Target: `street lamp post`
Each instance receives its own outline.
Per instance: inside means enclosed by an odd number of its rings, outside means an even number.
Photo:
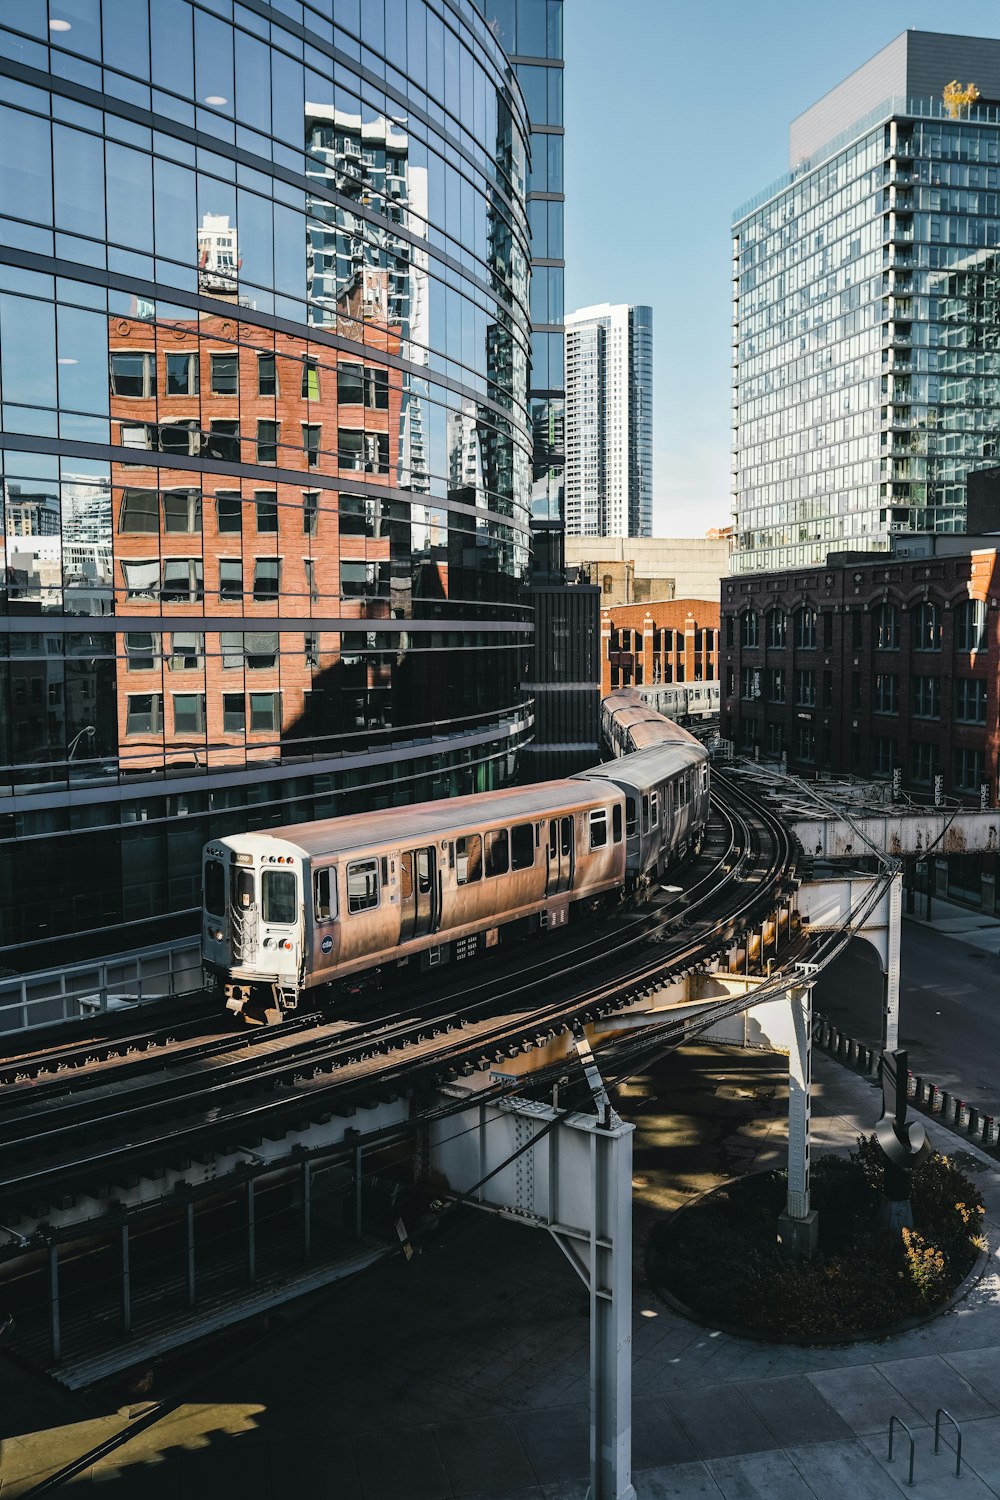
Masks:
[[[71,741],[68,749],[67,762],[72,761],[75,751],[82,737],[93,738],[96,733],[96,727],[92,725],[88,725],[79,731]]]

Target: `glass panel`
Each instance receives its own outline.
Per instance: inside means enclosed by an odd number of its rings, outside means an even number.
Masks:
[[[379,889],[377,861],[373,859],[350,862],[347,867],[348,912],[352,914],[377,907],[379,902]]]
[[[480,835],[474,834],[455,839],[456,883],[462,885],[478,881],[482,874],[482,840]]]
[[[261,883],[262,893],[262,918],[265,923],[283,925],[294,925],[297,920],[297,883],[295,874],[290,871],[278,871],[267,869],[263,871]]]

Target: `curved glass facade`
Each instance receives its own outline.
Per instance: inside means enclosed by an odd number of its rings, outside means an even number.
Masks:
[[[209,835],[484,788],[511,778],[532,717],[520,689],[532,625],[520,591],[530,569],[529,277],[526,110],[508,61],[472,0],[247,0],[25,0],[0,15],[0,340],[4,556],[0,594],[0,967],[57,961],[53,938],[110,950],[190,927],[198,896],[200,846]]]

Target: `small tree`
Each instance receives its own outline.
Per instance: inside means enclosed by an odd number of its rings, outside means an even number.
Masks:
[[[952,80],[945,87],[942,95],[944,103],[949,115],[953,119],[959,119],[967,116],[971,105],[980,97],[980,91],[973,81],[963,85],[956,80]]]

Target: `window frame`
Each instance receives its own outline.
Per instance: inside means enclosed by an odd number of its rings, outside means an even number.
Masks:
[[[353,916],[368,911],[375,910],[381,905],[381,884],[378,857],[368,857],[364,859],[349,861],[346,865],[347,914]],[[366,875],[370,872],[373,877],[373,889],[374,899],[369,899],[371,889],[357,895],[351,892],[351,879],[359,870]]]

